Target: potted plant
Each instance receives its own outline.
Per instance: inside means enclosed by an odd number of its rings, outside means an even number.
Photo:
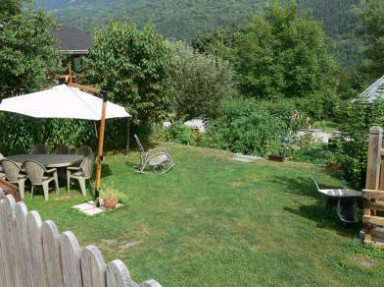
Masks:
[[[109,187],[104,190],[102,190],[100,194],[100,198],[102,199],[103,203],[102,205],[107,209],[114,209],[116,206],[119,200],[120,196],[119,192],[114,188],[113,187]]]

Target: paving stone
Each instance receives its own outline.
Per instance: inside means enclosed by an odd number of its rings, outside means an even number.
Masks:
[[[88,203],[84,203],[73,206],[73,208],[74,208],[87,215],[90,216],[97,214],[98,214],[105,211],[106,210],[95,206],[94,204],[90,203],[86,202]]]

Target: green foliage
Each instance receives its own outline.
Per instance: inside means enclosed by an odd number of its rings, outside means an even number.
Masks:
[[[168,92],[170,69],[170,53],[169,49],[160,35],[154,31],[153,26],[147,26],[142,30],[137,30],[135,26],[116,22],[112,22],[107,26],[101,27],[96,30],[94,36],[94,46],[90,48],[88,57],[84,59],[81,76],[82,79],[91,84],[99,87],[108,91],[109,98],[114,101],[125,106],[131,115],[133,124],[138,125],[148,122],[159,120],[164,114],[170,103],[170,97]]]
[[[363,35],[368,42],[368,46],[364,53],[364,61],[359,65],[359,70],[365,79],[367,84],[375,80],[384,74],[384,2],[380,0],[366,0],[358,14],[364,26]]]
[[[253,17],[251,22],[245,23],[240,31],[236,32],[237,45],[234,51],[237,59],[235,63],[240,89],[246,96],[261,98],[269,98],[281,95],[288,98],[301,97],[312,97],[330,90],[334,90],[336,86],[335,75],[338,66],[329,54],[325,37],[319,23],[307,14],[298,12],[295,0],[284,6],[274,0],[263,15]]]
[[[210,31],[221,26],[229,26],[261,10],[265,5],[265,0],[239,0],[235,1],[199,0],[190,1],[178,0],[162,0],[158,1],[146,0],[129,0],[111,1],[79,0],[70,5],[54,11],[55,15],[64,22],[70,23],[89,31],[100,24],[104,24],[112,19],[129,21],[136,24],[140,27],[144,27],[148,23],[153,23],[159,32],[169,39],[175,39],[190,41],[194,34],[198,31]],[[81,11],[89,11],[89,13],[78,13]]]
[[[202,133],[195,129],[191,128],[187,126],[181,121],[175,121],[170,127],[159,130],[158,133],[162,134],[162,138],[163,140],[175,142],[187,145],[191,145],[198,146],[202,144],[203,140],[204,137]]]
[[[93,122],[89,121],[61,119],[38,119],[12,114],[0,114],[0,126],[2,127],[0,131],[0,138],[4,139],[0,143],[0,152],[6,155],[22,153],[28,152],[36,143],[44,143],[48,149],[52,149],[55,147],[65,145],[73,149],[82,145],[86,144],[96,148],[97,144],[93,126]]]
[[[285,124],[283,120],[268,113],[267,109],[258,102],[252,99],[236,99],[226,102],[220,109],[217,118],[209,122],[205,143],[207,146],[225,149],[235,152],[239,152],[245,154],[254,154],[265,155],[276,148],[276,144],[277,136],[285,129]]]
[[[174,83],[174,88],[176,95],[176,108],[177,116],[189,119],[200,116],[205,117],[213,115],[216,111],[223,100],[229,98],[233,93],[233,79],[234,73],[228,62],[224,61],[217,57],[207,54],[202,54],[193,50],[181,42],[170,43],[174,68],[172,75]]]
[[[52,13],[64,23],[71,23],[75,26],[87,31],[93,31],[93,28],[106,23],[112,19],[124,20],[136,23],[139,27],[143,27],[146,23],[153,23],[158,31],[167,38],[183,40],[188,42],[195,39],[194,35],[200,32],[211,32],[222,28],[226,29],[233,26],[257,13],[261,12],[270,0],[200,0],[188,1],[180,0],[174,1],[166,0],[112,0],[106,1],[84,0],[71,1],[59,0],[35,0],[41,7],[43,2],[47,8],[51,8]],[[361,0],[345,0],[341,1],[329,0],[298,0],[300,10],[309,8],[313,13],[315,18],[322,21],[324,30],[334,42],[333,52],[342,66],[351,67],[360,60],[360,48],[361,42],[354,33],[354,29],[359,25],[354,12],[355,7],[361,4]]]
[[[0,98],[8,97],[14,95],[40,89],[48,85],[61,71],[61,63],[62,57],[55,45],[57,39],[53,36],[52,31],[56,26],[55,22],[43,12],[37,10],[30,4],[30,1],[6,0],[8,1],[1,1],[0,14]]]
[[[308,9],[312,12],[314,17],[322,22],[322,27],[327,35],[332,39],[332,52],[342,67],[350,69],[361,60],[361,47],[364,43],[356,35],[355,30],[359,25],[355,10],[361,4],[362,0],[344,0],[340,1],[330,0],[298,0],[299,6],[303,9]]]
[[[370,127],[375,125],[384,126],[384,99],[380,99],[375,101],[372,105],[366,105],[362,103],[346,104],[344,107],[342,116],[343,120],[343,124],[339,127],[343,133],[343,137],[337,142],[337,150],[330,159],[331,163],[339,167],[343,176],[350,186],[360,189],[365,186],[365,179],[367,164],[367,156],[369,132]]]

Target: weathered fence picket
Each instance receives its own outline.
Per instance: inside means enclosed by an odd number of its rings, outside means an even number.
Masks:
[[[363,191],[363,195],[365,202],[363,219],[365,236],[364,239],[364,243],[372,243],[379,247],[384,247],[384,165],[383,130],[381,127],[375,126],[370,129],[367,165],[366,182],[366,186]]]
[[[56,225],[50,220],[42,222],[39,212],[33,211],[29,212],[23,202],[16,203],[12,196],[9,195],[0,201],[0,287],[23,287],[27,286],[38,287],[162,287],[157,281],[151,280],[138,284],[131,279],[128,269],[122,261],[116,260],[106,264],[99,249],[91,245],[81,249],[74,234],[70,231],[60,234]]]

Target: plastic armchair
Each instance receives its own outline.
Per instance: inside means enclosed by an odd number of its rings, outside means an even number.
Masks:
[[[91,153],[83,159],[79,167],[68,167],[67,170],[67,190],[69,193],[71,179],[75,179],[79,181],[79,184],[83,195],[86,196],[86,180],[88,179],[92,185],[91,181],[93,170],[95,157],[93,153]]]
[[[71,154],[71,152],[69,148],[70,147],[64,146],[58,146],[60,147],[56,147],[51,153],[52,154]]]
[[[137,173],[145,173],[145,169],[148,167],[153,169],[154,172],[160,174],[168,172],[174,166],[174,162],[172,158],[166,150],[160,149],[154,149],[147,152],[146,153],[137,135],[133,135],[135,139],[140,151],[140,156],[141,160],[140,165],[137,169]]]
[[[48,154],[47,149],[45,145],[41,143],[37,143],[39,144],[36,144],[34,148],[28,153],[32,154]]]
[[[27,175],[24,174],[21,166],[15,162],[11,160],[4,158],[1,161],[1,165],[5,174],[5,177],[9,182],[13,184],[17,184],[19,186],[21,199],[24,199],[25,187],[25,182],[27,179]]]
[[[55,189],[57,194],[59,194],[59,190],[58,175],[56,168],[49,169],[47,170],[44,165],[37,161],[32,160],[28,160],[23,163],[24,168],[31,182],[31,196],[33,197],[34,190],[34,186],[42,186],[43,188],[44,198],[47,202],[49,198],[49,183],[54,180],[55,184]]]
[[[76,149],[75,154],[80,155],[84,155],[82,156],[86,157],[94,152],[92,151],[91,147],[85,145],[83,146],[82,146]]]
[[[3,169],[2,165],[0,163],[0,179],[6,179],[6,176]],[[0,153],[0,161],[4,158],[3,154]]]
[[[362,192],[351,189],[345,188],[333,188],[321,189],[318,184],[316,180],[311,176],[310,178],[314,183],[319,193],[323,195],[325,202],[326,206],[325,211],[325,216],[327,216],[332,208],[335,207],[337,215],[342,222],[347,224],[354,223],[358,222],[356,215],[356,208],[358,204],[358,200],[362,199]]]

